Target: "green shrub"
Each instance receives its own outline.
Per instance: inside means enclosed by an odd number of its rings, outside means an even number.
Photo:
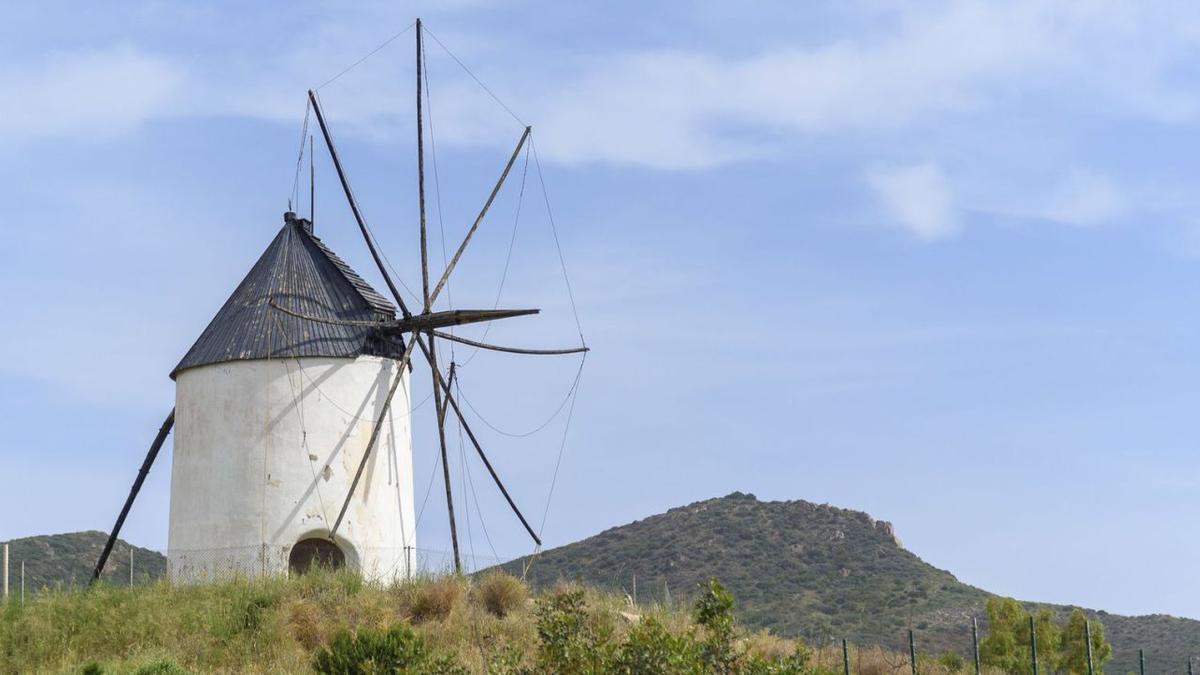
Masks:
[[[946,651],[941,654],[937,660],[944,668],[951,672],[956,672],[964,669],[966,665],[964,657],[956,652]]]
[[[539,602],[537,613],[537,632],[539,639],[537,659],[540,672],[567,673],[585,675],[610,672],[609,665],[612,658],[612,649],[607,632],[598,630],[588,621],[584,591],[567,589],[553,593]]]
[[[633,627],[622,644],[617,648],[613,664],[613,671],[618,673],[639,674],[667,673],[681,675],[703,675],[706,671],[699,647],[691,635],[674,636],[658,621],[653,618],[647,618]]]
[[[709,580],[706,587],[696,601],[693,610],[693,616],[696,623],[705,629],[705,636],[700,646],[703,661],[709,672],[718,673],[736,673],[739,668],[739,655],[734,646],[734,622],[733,611],[734,601],[732,595],[714,578]]]
[[[312,667],[316,672],[331,675],[365,675],[388,673],[403,675],[465,675],[466,671],[457,665],[448,657],[432,657],[422,641],[408,626],[397,625],[384,632],[365,630],[353,635],[345,631],[336,634],[328,648],[323,648],[313,657]]]

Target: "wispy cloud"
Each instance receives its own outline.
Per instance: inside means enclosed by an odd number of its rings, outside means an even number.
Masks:
[[[1050,220],[1067,224],[1082,226],[1090,226],[1100,224],[1110,220],[1119,215],[1124,207],[1124,198],[1114,181],[1106,176],[1090,171],[1075,169],[1070,172],[1056,188],[1048,206],[1044,210],[1041,215]]]
[[[1196,114],[1196,96],[1172,83],[1171,69],[1199,39],[1200,9],[1126,2],[1080,3],[1034,0],[1000,3],[961,0],[929,6],[896,8],[883,15],[883,31],[803,44],[772,41],[757,53],[736,55],[699,50],[630,49],[587,57],[546,54],[536,60],[518,59],[502,43],[466,34],[455,36],[496,91],[516,101],[521,115],[539,127],[543,155],[558,161],[628,164],[664,169],[696,169],[773,153],[802,137],[826,134],[896,131],[938,115],[977,113],[1029,98],[1066,101],[1080,98],[1104,109],[1162,120],[1184,119]],[[294,123],[305,88],[388,35],[357,12],[353,24],[329,21],[270,49],[245,46],[196,64],[185,55],[123,47],[61,55],[45,62],[12,65],[0,72],[9,103],[0,106],[8,128],[1,133],[26,137],[119,130],[160,115],[239,115]],[[330,111],[351,132],[383,136],[410,126],[394,62],[387,68],[362,67],[348,76],[356,95],[340,97]],[[507,144],[507,136],[492,133],[507,120],[469,94],[474,85],[466,82],[438,83],[437,102],[445,142]]]
[[[955,212],[953,193],[942,170],[934,163],[923,163],[913,165],[887,168],[879,167],[868,170],[867,181],[878,197],[895,223],[906,229],[919,239],[929,241],[947,238],[956,234],[960,229],[960,223]]]
[[[31,64],[0,66],[0,89],[7,93],[0,98],[1,144],[6,140],[31,140],[61,137],[109,137],[130,131],[142,123],[169,112],[187,79],[185,73],[168,59],[130,46],[115,46],[107,49],[61,52]]]

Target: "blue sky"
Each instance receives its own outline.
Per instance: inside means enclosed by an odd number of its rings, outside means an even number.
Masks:
[[[109,527],[154,431],[174,399],[168,373],[280,226],[295,170],[305,90],[326,81],[419,16],[533,130],[590,354],[544,535],[557,546],[667,508],[741,489],[765,499],[804,499],[858,509],[893,522],[908,549],[974,585],[1023,598],[1074,603],[1128,613],[1197,615],[1200,544],[1190,531],[1200,514],[1197,397],[1200,326],[1191,302],[1200,288],[1200,222],[1197,218],[1200,10],[1189,3],[1092,2],[636,3],[461,2],[439,4],[179,3],[8,5],[0,10],[0,284],[7,330],[0,331],[0,409],[5,410],[0,538]],[[418,285],[410,32],[320,91],[359,199],[390,260],[412,288]],[[519,175],[504,190],[451,285],[455,306],[491,306],[515,221],[519,230],[503,303],[544,307],[544,315],[495,327],[491,340],[548,346],[578,339],[533,167],[518,220]],[[465,230],[521,130],[436,44],[427,45],[442,210],[430,213],[452,248]],[[578,361],[523,359],[458,350],[464,393],[484,419],[508,433],[541,425],[570,387]],[[542,433],[518,440],[475,425],[519,501],[540,520],[564,426],[561,414]],[[380,288],[324,154],[317,154],[317,233]],[[528,553],[528,541],[473,462],[472,545],[479,555]],[[125,531],[136,544],[165,548],[169,454],[156,467]],[[428,407],[416,413],[417,500],[423,499],[435,452]],[[437,491],[420,526],[421,547],[448,548]]]

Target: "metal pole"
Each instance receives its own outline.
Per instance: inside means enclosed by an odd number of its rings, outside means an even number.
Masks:
[[[130,549],[129,582],[131,588],[134,584],[134,550],[131,544]]]
[[[1086,652],[1087,659],[1088,675],[1094,675],[1093,670],[1093,662],[1092,645],[1090,629],[1090,621],[1085,620],[1085,630]]]
[[[1190,656],[1188,657],[1187,670],[1187,674],[1189,675],[1193,675],[1192,668],[1192,657]]]
[[[916,657],[914,633],[910,628],[908,632],[911,669],[913,675],[918,675],[917,661]]]
[[[25,592],[25,563],[23,560],[21,563],[21,593],[20,600],[22,605],[24,604]]]
[[[7,602],[9,595],[9,544],[5,543],[3,546],[3,599]]]
[[[1039,670],[1038,666],[1037,649],[1036,638],[1035,621],[1032,613],[1029,618],[1029,624],[1031,633],[1030,644],[1031,648],[1032,668],[1033,675],[1038,675]]]
[[[981,672],[979,648],[977,618],[972,616],[972,629],[973,651],[975,674],[980,675]]]
[[[1139,658],[1139,671],[1140,675],[1145,675],[1145,668],[1144,651],[1140,648],[1138,652]]]
[[[850,666],[848,654],[848,646],[847,641],[844,637],[842,640],[843,663],[844,671],[844,675],[850,675]]]

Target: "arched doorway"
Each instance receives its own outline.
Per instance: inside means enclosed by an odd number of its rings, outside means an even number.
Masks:
[[[338,569],[345,566],[345,554],[337,545],[327,539],[319,538],[307,538],[298,542],[292,547],[289,557],[289,569],[292,574],[302,574],[317,566],[327,569]]]

